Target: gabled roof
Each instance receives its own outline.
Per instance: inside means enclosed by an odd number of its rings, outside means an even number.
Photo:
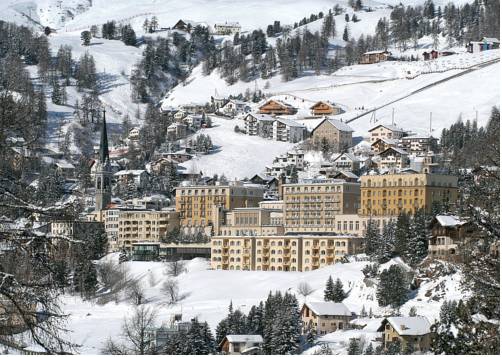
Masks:
[[[342,175],[349,178],[358,179],[359,177],[355,174],[349,171],[340,170],[335,176]]]
[[[385,144],[392,145],[398,145],[399,141],[400,140],[388,138],[379,138],[372,144],[370,145],[373,146],[380,142],[384,142]]]
[[[245,116],[250,116],[258,120],[259,121],[270,121],[272,122],[276,120],[276,118],[272,116],[267,114],[250,113]]]
[[[352,316],[352,314],[348,308],[342,303],[336,303],[331,301],[329,302],[306,302],[305,305],[312,311],[317,315],[343,316]]]
[[[408,152],[400,148],[394,147],[389,147],[377,155],[381,155],[389,151],[393,151],[398,153],[402,155],[408,155]]]
[[[284,107],[291,108],[291,109],[295,108],[291,105],[280,100],[276,99],[269,99],[264,103],[260,105],[260,108],[270,103],[270,102],[274,102]]]
[[[442,215],[437,215],[435,218],[441,226],[446,227],[456,227],[464,225],[466,223],[465,221],[461,221],[458,216]]]
[[[305,127],[304,125],[297,122],[293,120],[281,118],[280,117],[276,117],[275,119],[276,121],[281,123],[287,126],[294,127],[300,127],[304,128]]]
[[[500,43],[499,39],[495,38],[487,37],[482,37],[484,38],[480,41],[492,42],[496,43]]]
[[[392,327],[393,327],[400,336],[421,336],[430,333],[431,324],[427,318],[422,316],[416,316],[412,317],[389,317],[384,319],[378,331],[382,332],[387,321]]]
[[[395,125],[387,124],[377,124],[377,125],[368,130],[368,132],[371,132],[376,129],[380,127],[383,127],[392,131],[401,132],[405,132],[404,129],[400,128]]]
[[[350,160],[355,162],[359,162],[360,160],[352,154],[350,153],[341,153],[343,154],[339,154],[333,161],[337,161],[340,157],[344,156],[348,158]]]
[[[390,52],[385,50],[375,50],[373,51],[369,51],[364,53],[364,55],[377,54],[383,53],[390,54]]]
[[[137,176],[148,172],[145,170],[122,170],[115,173],[114,176],[118,176],[129,175]]]
[[[319,123],[312,131],[312,132],[316,130],[316,129],[326,121],[340,131],[351,132],[355,131],[348,125],[340,120],[335,119],[331,119],[326,117],[326,118]]]
[[[331,107],[335,107],[335,104],[331,103],[328,101],[319,101],[317,102],[309,108],[312,109],[314,109],[317,105],[322,104],[323,104],[327,105]]]

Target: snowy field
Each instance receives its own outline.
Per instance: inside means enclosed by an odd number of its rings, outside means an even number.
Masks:
[[[363,261],[344,264],[338,264],[310,272],[217,271],[210,270],[208,261],[201,259],[194,259],[187,264],[187,272],[177,277],[181,293],[188,294],[187,298],[176,306],[165,306],[166,299],[161,290],[162,283],[167,279],[163,264],[152,262],[125,262],[132,276],[140,278],[148,300],[148,305],[159,309],[157,324],[168,322],[172,314],[182,313],[184,321],[194,317],[208,322],[214,331],[218,322],[227,315],[229,302],[233,301],[233,306],[246,314],[251,306],[266,298],[269,291],[295,292],[299,282],[307,282],[316,291],[307,298],[311,301],[323,301],[323,293],[326,281],[330,275],[335,279],[340,277],[346,291],[350,290],[349,296],[344,302],[350,310],[358,314],[364,305],[367,312],[371,308],[374,314],[383,314],[389,311],[378,306],[375,295],[375,288],[365,286],[361,269],[368,263]],[[133,306],[127,302],[111,303],[101,306],[88,302],[82,302],[80,298],[66,297],[65,311],[70,314],[68,327],[72,330],[71,337],[75,342],[82,345],[80,352],[86,354],[97,354],[108,337],[120,338],[120,329],[124,316],[132,314]],[[453,299],[462,298],[459,273],[423,284],[416,295],[402,307],[401,311],[406,314],[412,306],[416,307],[418,314],[428,317],[431,321],[438,317],[440,306],[444,298]],[[342,331],[327,335],[322,339],[333,342],[333,348],[342,352],[349,334],[373,336],[378,321],[374,320],[367,329],[347,332]],[[382,269],[394,264],[403,264],[397,259],[383,265]],[[437,286],[444,286],[434,291],[432,296],[426,297],[427,291],[432,290]],[[304,302],[304,297],[298,296],[300,305]],[[440,301],[432,300],[435,295]],[[117,255],[112,255],[113,259],[117,259]]]
[[[295,144],[270,140],[265,139],[257,136],[249,136],[243,133],[237,133],[233,130],[237,124],[242,130],[244,127],[244,122],[238,119],[230,120],[219,117],[211,117],[213,124],[213,128],[203,129],[196,134],[206,134],[210,136],[215,148],[214,152],[208,155],[202,155],[181,164],[187,172],[198,173],[202,171],[204,175],[225,174],[228,179],[251,177],[256,174],[264,171],[266,165],[271,164],[274,158],[279,155],[284,153],[293,148]]]

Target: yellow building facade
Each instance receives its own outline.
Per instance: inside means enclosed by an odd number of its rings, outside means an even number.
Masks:
[[[302,235],[284,236],[220,236],[211,238],[211,269],[226,270],[248,270],[271,271],[309,271],[333,264],[344,260],[346,256],[363,252],[363,238],[351,236],[336,236],[332,235],[326,236]]]
[[[263,200],[264,189],[257,185],[217,185],[213,186],[182,186],[176,188],[176,210],[179,214],[181,227],[186,228],[203,228],[214,224],[214,220],[218,209],[230,210],[241,207],[257,207],[259,202]]]
[[[458,194],[458,180],[456,176],[436,174],[414,173],[402,173],[398,174],[374,175],[361,176],[361,205],[360,214],[364,216],[397,216],[401,210],[413,215],[418,209],[423,208],[427,213],[431,212],[434,202],[445,204],[452,204],[457,200]]]
[[[336,225],[335,224],[337,216],[347,214],[357,214],[360,202],[360,187],[359,183],[347,182],[343,180],[322,180],[314,181],[306,183],[290,184],[283,185],[282,191],[283,195],[284,218],[285,232],[296,232],[300,233],[307,232],[335,232]]]

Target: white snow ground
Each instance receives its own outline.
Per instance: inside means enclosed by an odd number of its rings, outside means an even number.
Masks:
[[[271,164],[274,158],[284,153],[293,148],[295,144],[270,140],[255,136],[249,136],[243,133],[236,133],[234,129],[236,125],[243,129],[245,123],[239,119],[232,120],[211,116],[213,127],[202,130],[195,135],[204,134],[209,135],[215,147],[215,152],[208,155],[201,155],[180,165],[189,172],[198,173],[202,171],[204,175],[211,176],[215,174],[219,175],[224,174],[227,179],[241,179],[245,177],[251,178],[254,174],[263,172],[266,165]]]
[[[184,321],[194,317],[204,321],[208,321],[213,331],[220,320],[226,316],[229,303],[233,301],[233,307],[247,313],[251,306],[266,298],[269,291],[295,292],[299,282],[306,282],[316,290],[308,299],[312,301],[322,301],[325,283],[329,275],[342,280],[345,289],[350,291],[349,297],[344,302],[350,310],[358,314],[364,305],[367,312],[371,308],[374,314],[384,314],[388,310],[378,307],[374,287],[366,287],[361,270],[368,262],[362,261],[335,265],[309,272],[220,271],[209,270],[209,262],[199,258],[188,262],[187,271],[177,278],[181,293],[185,293],[189,296],[177,306],[164,306],[165,299],[161,291],[162,282],[169,278],[165,275],[163,263],[149,262],[126,262],[132,276],[141,277],[141,282],[148,300],[147,306],[158,308],[158,324],[168,321],[173,313],[182,313]],[[84,302],[78,297],[65,297],[65,312],[70,314],[68,327],[73,331],[70,335],[74,342],[82,345],[79,353],[88,354],[97,354],[108,337],[120,339],[120,328],[125,316],[132,314],[133,306],[126,302],[112,303],[100,306],[90,302]],[[422,285],[416,295],[402,307],[401,311],[406,314],[412,306],[416,307],[418,314],[428,317],[431,321],[438,317],[440,307],[444,299],[462,299],[460,273],[438,279],[434,282],[428,282]],[[350,332],[338,332],[324,336],[323,340],[338,342],[332,346],[342,352],[345,347],[341,342],[346,342],[349,334],[373,334],[372,327],[365,330],[358,330]],[[444,285],[443,292],[434,292],[432,297],[426,297],[426,292],[440,285]],[[386,264],[387,268],[392,264],[403,264],[397,259]],[[300,305],[304,302],[303,297],[298,296]],[[115,253],[109,259],[119,259]],[[434,295],[439,296],[439,301],[432,299]]]

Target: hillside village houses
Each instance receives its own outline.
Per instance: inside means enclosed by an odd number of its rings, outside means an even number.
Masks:
[[[328,164],[326,174],[336,178],[295,178],[299,182],[292,183],[293,172],[303,172],[307,165],[303,150],[295,149],[277,157],[264,174],[255,175],[251,180],[220,183],[209,180],[196,183],[183,182],[175,190],[175,206],[144,202],[111,204],[110,185],[97,190],[97,213],[93,219],[103,222],[108,235],[111,239],[110,249],[134,252],[135,257],[148,257],[143,253],[153,251],[155,256],[165,256],[168,248],[162,241],[168,232],[178,228],[187,234],[203,234],[207,236],[207,243],[200,243],[200,253],[195,252],[195,246],[190,254],[210,254],[212,269],[247,270],[307,271],[346,260],[346,256],[363,252],[365,231],[370,218],[381,229],[402,210],[412,214],[421,207],[430,213],[434,203],[448,204],[457,200],[457,177],[429,172],[424,169],[420,172],[410,170],[403,147],[391,145],[379,153],[381,169],[393,169],[386,174],[364,174],[360,177],[353,173],[365,168],[365,162],[351,153],[339,151]],[[148,178],[147,170],[123,170],[113,174],[108,157],[102,153],[107,151],[106,141],[100,145],[100,158],[95,170],[96,185],[114,177],[117,182],[132,180],[141,187]],[[317,126],[312,135],[320,141],[324,134],[337,137],[338,149],[347,150],[352,144],[352,128],[343,122],[327,117],[321,121],[326,127]],[[268,131],[274,138],[274,123],[288,124],[293,119],[285,119],[267,114],[249,114],[245,117],[246,133],[258,135]],[[394,144],[404,136],[405,132],[397,127],[382,124],[370,129],[370,139],[376,148],[379,143]],[[191,157],[186,151],[179,152],[187,158],[174,155],[176,151],[172,150],[171,156],[166,156],[167,152],[157,153],[157,159],[148,166],[151,172],[161,170],[162,165],[176,165]],[[442,248],[430,249],[430,255],[443,257]],[[441,239],[431,240],[431,247],[449,243]],[[419,145],[414,145],[415,155],[420,155]]]
[[[296,114],[297,111],[298,110],[291,105],[283,101],[274,99],[270,99],[263,104],[259,106],[259,114],[280,115],[291,115]]]
[[[352,146],[352,135],[353,129],[348,125],[342,121],[325,117],[325,119],[318,124],[312,131],[311,135],[314,143],[319,145],[325,142],[331,146],[335,152],[342,152]]]
[[[263,341],[263,337],[260,335],[227,335],[220,343],[219,347],[224,354],[237,355],[237,354],[248,355],[260,355],[262,347]]]
[[[306,135],[306,127],[298,122],[294,120],[263,114],[253,114],[249,113],[244,118],[245,128],[244,130],[247,135],[256,135],[265,138],[277,141],[282,141],[296,143],[305,139]]]
[[[361,57],[359,63],[362,64],[371,64],[378,63],[383,61],[387,61],[391,55],[392,54],[388,51],[384,50],[375,50],[377,51],[373,51],[365,52]]]
[[[467,46],[467,51],[471,53],[476,53],[488,50],[500,48],[500,43],[499,39],[495,38],[489,38],[485,37],[478,41],[471,41]]]

